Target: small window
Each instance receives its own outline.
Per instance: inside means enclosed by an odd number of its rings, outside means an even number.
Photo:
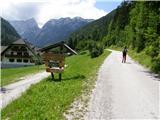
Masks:
[[[14,59],[9,59],[9,62],[14,62]]]
[[[28,59],[24,59],[23,61],[24,63],[28,63]]]
[[[26,56],[29,56],[29,53],[28,52],[24,52],[25,57]]]
[[[22,59],[17,59],[17,62],[22,62]]]
[[[29,61],[32,63],[34,63],[34,60],[32,59]]]
[[[14,52],[11,52],[11,55],[14,55]]]
[[[21,48],[22,51],[27,51],[27,50],[23,45]]]
[[[22,52],[17,52],[17,56],[18,55],[22,56]]]
[[[18,50],[18,46],[13,46],[12,49],[14,51]]]

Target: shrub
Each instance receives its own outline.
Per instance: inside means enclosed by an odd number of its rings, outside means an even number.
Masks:
[[[103,44],[99,43],[93,42],[89,45],[89,50],[91,58],[93,58],[97,57],[103,53],[104,48]]]
[[[160,53],[158,56],[152,59],[152,70],[157,73],[160,73]]]
[[[87,50],[92,43],[93,43],[92,40],[82,40],[84,41],[79,41],[76,46],[76,50],[81,50],[79,51]]]
[[[155,47],[151,45],[145,48],[145,53],[152,57],[156,57],[158,54],[158,48]]]

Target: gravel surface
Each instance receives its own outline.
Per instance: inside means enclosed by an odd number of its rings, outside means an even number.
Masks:
[[[21,94],[25,91],[33,84],[35,84],[39,82],[50,75],[49,73],[45,72],[42,72],[32,75],[25,76],[24,78],[19,78],[22,79],[22,80],[6,86],[5,85],[2,89],[1,87],[0,96],[0,109],[4,108],[4,107],[12,101],[21,96]]]
[[[132,58],[127,57],[127,63],[121,63],[121,52],[116,51],[112,51],[112,52],[109,56],[104,62],[99,71],[98,78],[89,103],[89,109],[85,116],[85,120],[101,120],[126,119],[138,119],[136,120],[145,119],[158,119],[159,109],[160,108],[159,101],[159,85],[160,79],[155,76],[157,75],[151,73],[146,69],[137,63],[132,60],[130,59]]]

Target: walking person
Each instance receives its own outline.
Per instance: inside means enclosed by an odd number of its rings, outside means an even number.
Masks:
[[[122,63],[126,63],[126,58],[128,50],[126,46],[125,46],[123,50],[122,51]]]

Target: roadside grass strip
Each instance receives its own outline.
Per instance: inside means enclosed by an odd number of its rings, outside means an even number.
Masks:
[[[58,80],[58,76],[59,75],[55,74],[55,81],[51,80],[50,77],[44,80],[37,84],[33,85],[24,93],[23,93],[21,97],[11,103],[3,109],[2,110],[2,119],[17,120],[29,120],[34,119],[43,120],[47,119],[48,120],[63,120],[64,118],[63,113],[68,109],[70,105],[74,100],[74,99],[78,97],[95,82],[96,74],[100,66],[103,62],[105,58],[109,55],[110,51],[104,51],[104,53],[100,56],[96,58],[92,59],[87,52],[84,54],[68,57],[66,59],[66,63],[67,67],[66,67],[64,72],[62,75],[62,80],[60,83]],[[90,84],[85,84],[88,83]]]
[[[44,71],[44,65],[37,65],[35,66],[22,67],[16,68],[9,68],[1,69],[1,86],[7,85],[21,80],[22,78],[23,77],[27,75],[36,73],[42,71]]]

